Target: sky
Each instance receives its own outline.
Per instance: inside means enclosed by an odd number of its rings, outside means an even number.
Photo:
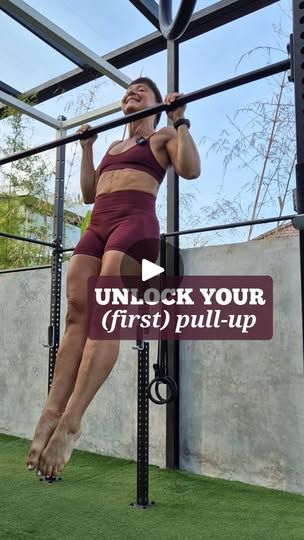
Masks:
[[[201,177],[195,180],[180,179],[180,229],[220,224],[234,221],[226,205],[222,211],[218,205],[222,199],[233,202],[239,208],[233,215],[242,219],[251,219],[254,192],[244,191],[244,186],[253,181],[253,173],[240,167],[241,162],[233,158],[224,176],[225,148],[217,152],[210,150],[211,144],[218,140],[222,131],[226,130],[231,138],[237,136],[236,128],[232,128],[231,121],[237,110],[262,99],[272,101],[275,86],[271,84],[271,77],[187,105],[185,116],[191,120],[191,133],[201,156]],[[187,93],[287,58],[287,37],[292,32],[291,9],[291,0],[281,0],[276,3],[236,21],[197,37],[180,45],[180,92]],[[99,55],[103,55],[155,31],[154,26],[127,0],[114,0],[110,2],[71,0],[30,0],[28,4]],[[0,47],[1,79],[11,86],[23,92],[75,68],[74,64],[55,51],[2,12],[0,12]],[[69,118],[74,117],[81,98],[94,90],[95,97],[91,104],[92,110],[121,99],[124,89],[106,77],[102,78],[39,105],[38,109],[54,117],[63,115]],[[128,77],[134,78],[142,74],[150,77],[156,82],[164,97],[166,93],[167,71],[166,50],[121,69]],[[208,233],[181,237],[181,248],[204,244],[209,245],[247,241],[248,227],[220,233]],[[81,153],[80,144],[67,145],[67,162],[76,154],[68,187],[70,193],[80,193],[79,173]],[[123,138],[123,127],[99,135],[94,147],[94,160],[96,167],[111,141]],[[31,118],[30,122],[34,129],[28,141],[32,146],[55,139],[55,130]],[[166,230],[166,179],[158,193],[157,208],[162,232]],[[272,203],[262,209],[259,218],[279,215],[279,206]],[[276,226],[271,225],[254,227],[253,237]],[[198,0],[195,12],[217,2]],[[93,126],[122,115],[118,113],[107,118],[89,122]],[[291,197],[284,210],[284,214],[293,213]],[[274,29],[281,26],[286,37],[280,39]],[[245,126],[248,119],[245,114],[240,121],[239,127]],[[255,164],[256,172],[262,171],[263,161]],[[51,160],[55,159],[54,150],[44,154]],[[163,113],[159,127],[166,126],[166,117]],[[0,141],[4,132],[4,126],[0,122]],[[176,11],[179,1],[173,0],[173,11]],[[272,48],[270,58],[264,47]],[[214,214],[210,218],[210,207]],[[294,178],[290,188],[294,187]]]

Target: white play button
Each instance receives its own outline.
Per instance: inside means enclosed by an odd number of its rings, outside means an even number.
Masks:
[[[142,259],[142,281],[147,281],[147,280],[164,272],[164,268],[160,266],[153,263],[146,259]]]

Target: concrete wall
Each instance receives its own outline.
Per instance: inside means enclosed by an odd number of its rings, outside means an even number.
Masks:
[[[49,323],[50,281],[50,269],[0,275],[0,310],[1,316],[0,349],[1,353],[0,370],[0,432],[32,439],[34,431],[47,395],[48,365],[48,349],[43,347],[47,340],[47,330]],[[137,413],[137,352],[130,347],[136,342],[122,341],[118,360],[110,376],[92,401],[83,418],[81,438],[76,442],[76,448],[102,454],[125,458],[136,459]],[[165,466],[165,408],[153,406],[150,410],[150,463]],[[62,305],[61,336],[64,331],[64,319],[66,310],[65,291],[66,272],[68,263],[64,263]],[[151,341],[150,346],[152,361],[156,356],[156,343]],[[151,378],[154,372],[150,361]]]
[[[304,397],[299,260],[299,241],[297,237],[272,240],[260,240],[246,243],[182,250],[186,275],[271,275],[274,282],[274,335],[271,341],[181,341],[181,383],[180,396],[181,468],[197,473],[242,481],[304,494]],[[48,350],[42,346],[46,341],[49,313],[50,270],[39,271],[0,275],[1,351],[0,376],[0,432],[31,439],[47,393]],[[82,435],[75,448],[131,459],[136,459],[136,409],[137,353],[131,349],[132,342],[122,342],[118,361],[112,373],[92,402],[84,417]],[[161,466],[165,465],[165,408],[151,404],[150,447],[150,462]],[[151,370],[156,357],[156,344],[151,342]],[[62,309],[63,319],[66,307],[64,300]],[[67,265],[64,264],[64,284]]]
[[[181,349],[181,406],[180,411],[181,433],[181,468],[198,473],[292,491],[304,493],[304,392],[299,260],[299,241],[297,237],[270,240],[261,240],[245,243],[187,250],[184,254],[185,273],[205,275],[269,275],[273,277],[274,299],[274,328],[273,339],[268,341],[183,341]]]

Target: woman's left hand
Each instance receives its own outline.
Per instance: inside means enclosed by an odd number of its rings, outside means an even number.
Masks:
[[[186,107],[186,103],[185,105],[178,107],[175,109],[168,111],[167,112],[168,117],[173,121],[183,117]],[[168,94],[167,94],[165,98],[164,99],[164,104],[168,105],[173,103],[176,99],[183,96],[185,94],[181,93],[173,92]]]

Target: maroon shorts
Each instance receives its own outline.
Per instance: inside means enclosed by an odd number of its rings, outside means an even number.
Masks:
[[[84,254],[100,258],[109,250],[117,250],[126,253],[134,258],[139,262],[144,258],[156,263],[159,254],[160,240],[160,229],[155,210],[156,197],[146,192],[135,190],[121,190],[106,194],[101,194],[96,198],[88,228],[76,246],[73,255]]]

